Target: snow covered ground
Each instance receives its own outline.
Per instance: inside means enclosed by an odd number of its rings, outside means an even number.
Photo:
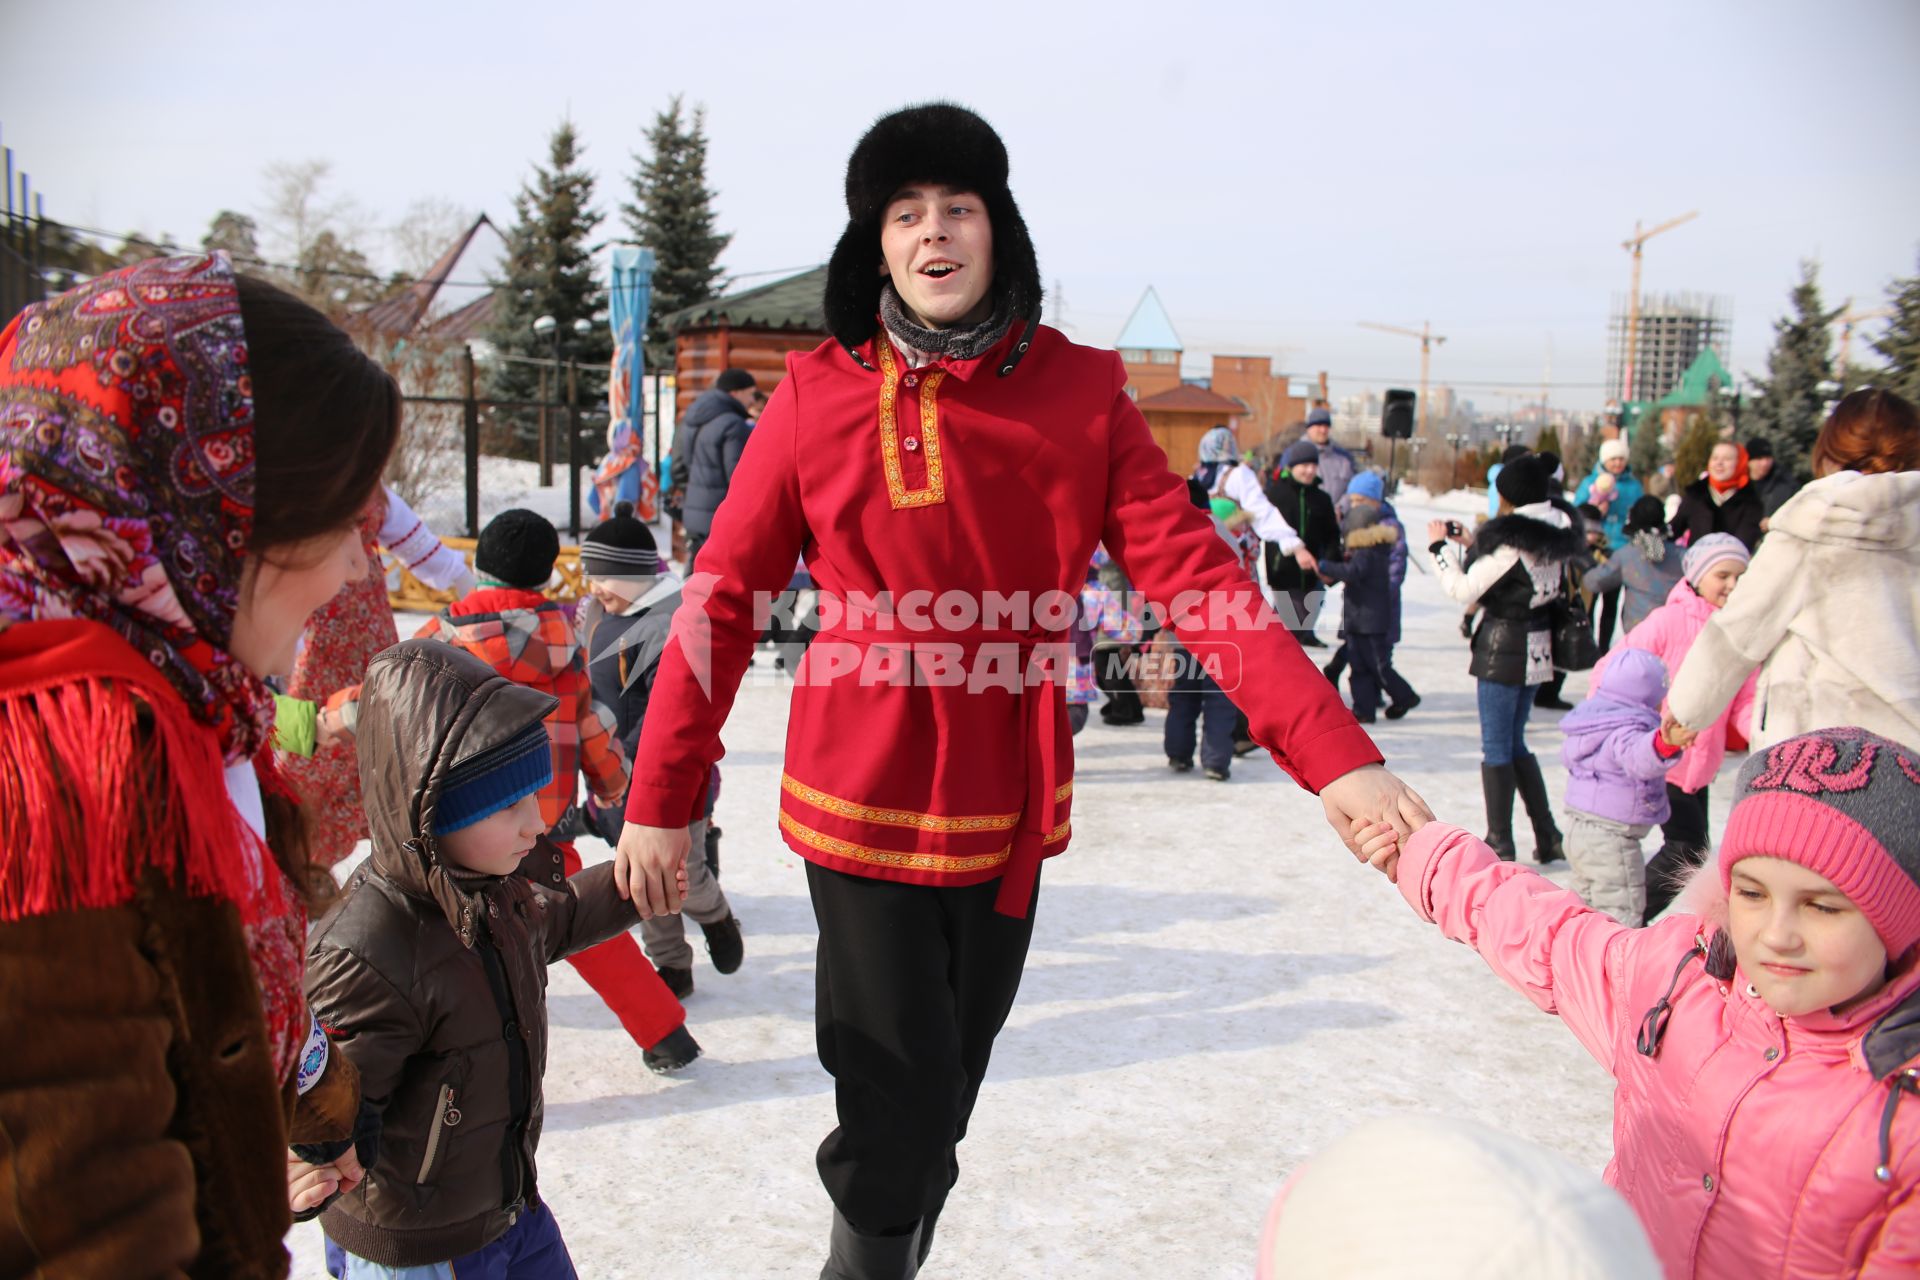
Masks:
[[[1075,838],[1068,854],[1047,863],[1028,972],[961,1152],[962,1174],[925,1273],[929,1280],[1019,1277],[1247,1276],[1264,1212],[1289,1169],[1374,1114],[1422,1111],[1470,1116],[1550,1145],[1598,1172],[1610,1154],[1610,1081],[1557,1023],[1496,981],[1477,957],[1420,922],[1384,878],[1356,864],[1327,828],[1319,805],[1262,755],[1239,762],[1226,785],[1166,771],[1158,712],[1143,727],[1107,728],[1096,718],[1076,740]],[[814,928],[799,860],[781,844],[774,819],[788,696],[763,654],[726,727],[723,879],[747,934],[747,964],[727,978],[700,961],[688,1019],[707,1056],[675,1078],[653,1077],[611,1015],[567,965],[553,969],[542,1182],[584,1277],[815,1277],[823,1260],[830,1205],[813,1171],[814,1148],[833,1123],[831,1081],[815,1060],[812,1023]],[[1450,822],[1482,824],[1474,695],[1456,609],[1418,568],[1408,575],[1401,667],[1425,698],[1413,716],[1375,727],[1388,761]],[[1481,497],[1407,495],[1401,509],[1417,545],[1430,515],[1471,512]],[[1537,713],[1530,735],[1557,801],[1564,783],[1552,713]],[[291,1234],[296,1276],[323,1275],[317,1226]]]

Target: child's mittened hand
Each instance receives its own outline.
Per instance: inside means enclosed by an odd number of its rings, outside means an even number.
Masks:
[[[1387,823],[1374,823],[1356,817],[1352,825],[1353,842],[1357,845],[1359,855],[1370,866],[1386,875],[1390,882],[1397,883],[1397,865],[1400,854],[1400,838],[1393,826]]]

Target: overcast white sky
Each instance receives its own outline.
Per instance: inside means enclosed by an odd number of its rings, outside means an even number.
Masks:
[[[1366,319],[1445,333],[1433,372],[1488,408],[1506,397],[1475,380],[1538,383],[1551,341],[1558,405],[1599,406],[1608,308],[1628,282],[1626,234],[1694,208],[1701,218],[1649,244],[1644,288],[1726,294],[1734,301],[1735,367],[1757,372],[1801,257],[1818,257],[1828,298],[1878,302],[1890,277],[1914,272],[1920,247],[1920,4],[1913,0],[1623,0],[1611,4],[1191,3],[704,4],[417,4],[93,3],[78,11],[41,0],[0,0],[0,130],[60,220],[195,241],[220,207],[257,211],[269,162],[329,159],[336,187],[382,224],[425,196],[509,218],[511,196],[557,121],[570,114],[585,139],[605,212],[615,213],[644,126],[674,91],[706,105],[720,221],[735,237],[723,264],[741,273],[823,262],[845,218],[840,185],[847,151],[873,116],[914,99],[949,96],[980,109],[1008,140],[1015,191],[1075,337],[1108,345],[1146,285],[1156,285],[1197,366],[1208,351],[1271,352],[1291,372],[1333,371],[1338,393],[1417,378],[1417,343],[1357,328]]]

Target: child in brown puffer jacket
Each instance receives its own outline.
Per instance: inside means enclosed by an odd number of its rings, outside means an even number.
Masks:
[[[556,704],[553,696],[517,684],[458,647],[408,640],[375,658],[360,693],[357,732],[362,784],[374,849],[309,943],[307,999],[340,1051],[360,1070],[363,1104],[354,1139],[366,1179],[328,1204],[321,1215],[335,1276],[368,1275],[367,1266],[408,1269],[450,1263],[457,1274],[491,1274],[489,1254],[511,1254],[514,1275],[572,1275],[564,1244],[537,1187],[534,1158],[542,1122],[542,1077],[546,1060],[545,967],[637,924],[635,905],[617,894],[608,862],[566,878],[538,802],[554,766],[543,720]],[[296,1153],[315,1163],[337,1158],[339,1150],[309,1147]]]

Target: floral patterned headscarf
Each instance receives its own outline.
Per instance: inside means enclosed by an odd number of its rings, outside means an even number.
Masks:
[[[83,618],[104,623],[129,641],[179,691],[195,718],[215,728],[228,763],[256,755],[272,726],[272,700],[264,684],[228,653],[254,507],[254,409],[236,282],[224,253],[152,260],[113,272],[23,312],[0,336],[0,620]]]

